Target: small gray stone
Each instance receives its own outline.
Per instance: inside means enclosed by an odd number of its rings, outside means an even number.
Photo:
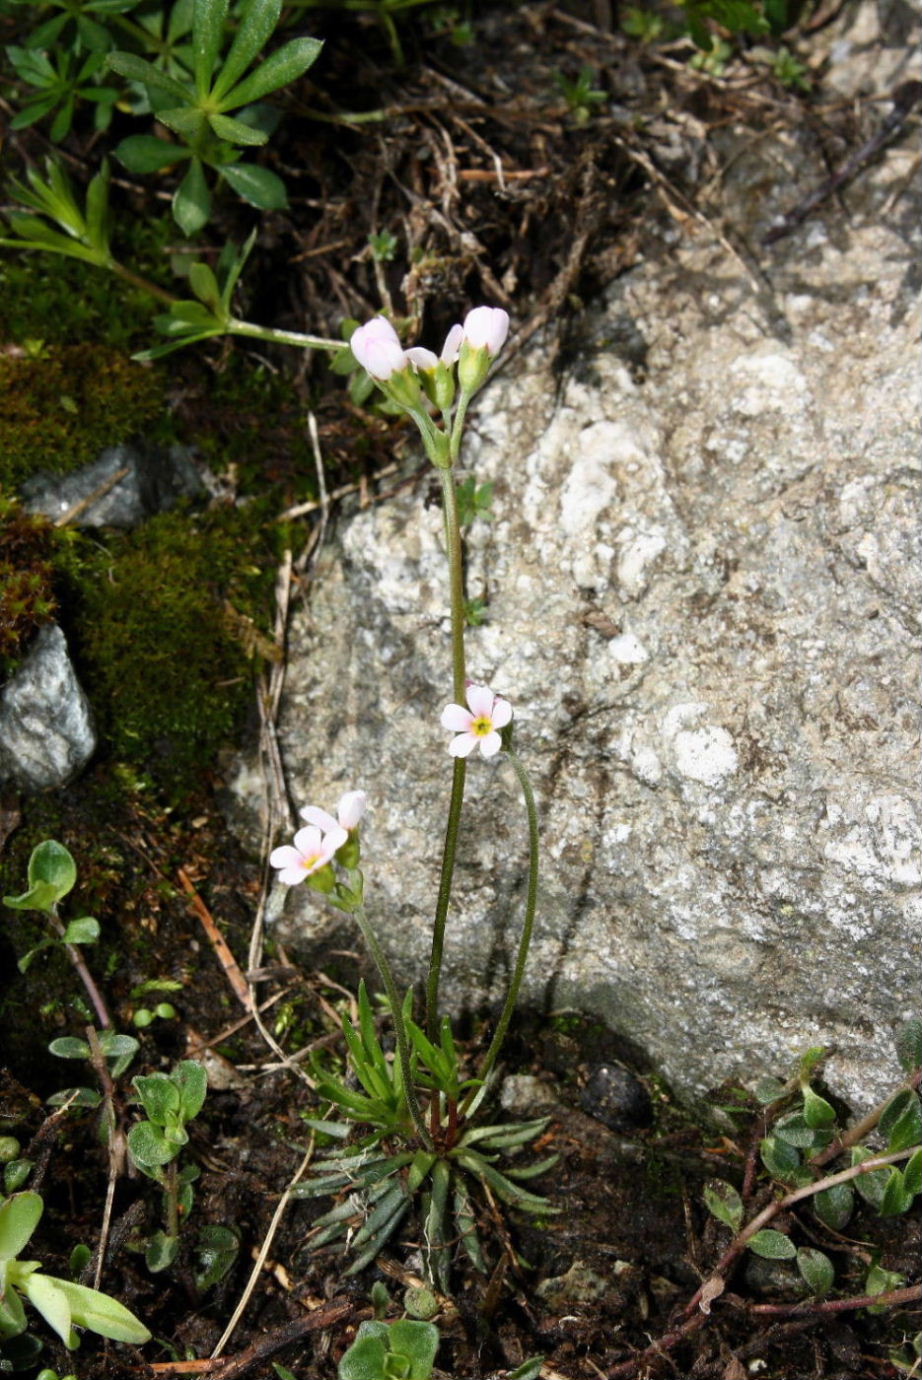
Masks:
[[[580,1101],[584,1110],[611,1130],[628,1131],[648,1125],[652,1118],[652,1104],[646,1089],[641,1082],[628,1071],[615,1064],[600,1064],[593,1070],[580,1096]]]
[[[145,519],[170,508],[182,497],[194,497],[203,493],[203,485],[188,448],[175,445],[167,451],[121,444],[107,448],[97,460],[79,471],[63,476],[38,473],[26,481],[21,488],[24,505],[30,512],[43,514],[54,521],[84,504],[74,516],[73,525],[86,528],[104,527],[131,528]]]
[[[97,745],[91,710],[68,656],[64,635],[55,624],[40,630],[18,671],[0,692],[0,785],[10,783],[25,791],[35,792],[64,785],[86,765]]]

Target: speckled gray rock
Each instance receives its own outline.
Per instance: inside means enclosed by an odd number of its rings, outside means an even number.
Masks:
[[[62,631],[54,624],[40,630],[16,674],[0,691],[0,785],[11,784],[30,793],[64,785],[84,767],[94,752],[96,740],[90,706],[73,670]]]
[[[728,1076],[753,1079],[819,1042],[835,1046],[827,1077],[857,1107],[884,1094],[897,1076],[891,1031],[918,1009],[922,876],[918,759],[919,581],[918,192],[906,182],[909,150],[895,149],[850,195],[850,220],[834,205],[763,257],[761,280],[709,236],[665,232],[660,251],[619,281],[589,323],[578,363],[561,378],[537,343],[489,388],[475,417],[464,464],[495,485],[494,519],[470,532],[469,593],[489,600],[489,621],[469,634],[469,674],[509,696],[516,707],[518,750],[535,775],[544,842],[541,901],[525,996],[539,1005],[591,1011],[642,1047],[680,1091],[693,1096]],[[439,510],[419,490],[342,520],[308,606],[295,618],[280,740],[296,801],[331,804],[345,787],[367,788],[374,807],[365,835],[368,908],[403,978],[420,978],[426,958],[451,764],[437,714],[451,696]],[[454,1007],[498,998],[518,935],[526,836],[510,769],[477,759],[471,766],[457,888],[446,944],[446,1000]],[[762,165],[730,166],[724,193],[740,230],[757,238],[825,169],[804,163],[796,131]],[[288,896],[284,936],[317,951],[342,922],[302,891]]]
[[[89,528],[102,527],[131,528],[145,519],[170,508],[182,497],[194,497],[203,494],[203,484],[187,447],[173,446],[167,451],[120,444],[105,449],[97,460],[78,471],[64,476],[36,474],[23,483],[21,489],[24,505],[29,511],[43,514],[54,520],[83,504],[73,519],[75,526]]]

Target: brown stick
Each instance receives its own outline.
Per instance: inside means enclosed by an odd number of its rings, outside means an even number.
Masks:
[[[284,1347],[298,1340],[311,1332],[325,1329],[341,1321],[353,1312],[353,1304],[347,1300],[335,1300],[326,1306],[283,1326],[246,1348],[235,1356],[202,1360],[153,1363],[148,1368],[150,1374],[155,1376],[188,1375],[203,1376],[211,1380],[236,1380],[254,1366]]]

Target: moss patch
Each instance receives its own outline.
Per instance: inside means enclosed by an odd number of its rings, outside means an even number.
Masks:
[[[119,351],[105,346],[78,345],[44,348],[37,357],[0,355],[0,395],[4,400],[3,448],[0,457],[0,485],[13,488],[38,469],[63,474],[94,461],[105,447],[124,441],[144,429],[148,434],[156,418],[164,413],[164,379],[158,372],[130,360]]]
[[[150,773],[171,794],[206,778],[219,748],[234,739],[252,702],[253,656],[268,649],[260,631],[270,616],[276,558],[253,507],[242,511],[222,508],[200,515],[177,510],[158,517],[131,533],[111,535],[105,546],[86,536],[64,554],[71,597],[69,610],[78,671],[99,719],[100,737],[112,756]]]
[[[23,645],[37,629],[51,620],[57,607],[53,587],[52,555],[54,543],[54,531],[49,520],[26,513],[15,500],[5,497],[0,491],[0,674],[8,674]]]

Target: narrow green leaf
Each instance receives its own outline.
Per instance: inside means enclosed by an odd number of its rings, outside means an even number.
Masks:
[[[221,46],[228,7],[228,0],[194,0],[193,23],[193,67],[198,95],[203,98],[210,90],[212,76]]]
[[[213,85],[213,96],[220,100],[243,75],[253,60],[261,50],[277,26],[281,10],[281,0],[250,0],[230,50],[225,59]]]
[[[108,159],[104,159],[99,171],[91,180],[87,188],[86,199],[86,214],[87,236],[92,246],[102,254],[109,255],[109,166]]]
[[[747,1243],[748,1247],[756,1254],[766,1259],[792,1259],[796,1257],[797,1251],[793,1242],[784,1234],[772,1229],[765,1229],[754,1234]]]
[[[104,1293],[66,1280],[55,1279],[51,1280],[67,1300],[73,1321],[108,1339],[139,1345],[151,1339],[151,1333],[124,1305]]]
[[[262,210],[274,210],[283,209],[288,205],[285,186],[281,179],[269,170],[249,163],[236,163],[223,166],[220,170],[222,176],[238,195],[250,204]]]
[[[207,132],[208,122],[206,114],[199,109],[183,107],[171,107],[157,111],[157,119],[195,148],[197,141]]]
[[[264,145],[268,139],[268,135],[262,131],[251,126],[240,120],[224,115],[215,113],[208,116],[208,122],[215,135],[219,138],[233,144],[247,147]]]
[[[305,72],[315,61],[323,44],[315,39],[305,37],[291,40],[276,51],[222,98],[223,110],[233,109],[256,102],[266,95],[293,82]]]
[[[138,83],[155,92],[162,92],[173,99],[181,106],[194,105],[193,94],[191,90],[146,60],[128,52],[117,51],[109,54],[106,60],[108,66],[130,81]]]
[[[135,174],[146,174],[163,169],[191,156],[191,151],[153,135],[132,135],[121,141],[114,151],[115,155],[127,170]]]

